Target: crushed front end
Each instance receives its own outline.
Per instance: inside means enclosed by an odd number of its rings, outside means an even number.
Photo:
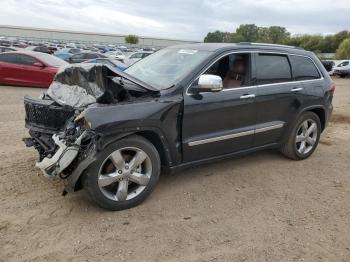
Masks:
[[[58,176],[63,179],[69,176],[72,172],[87,155],[88,153],[92,153],[96,136],[94,132],[90,130],[89,125],[85,120],[83,116],[83,111],[65,106],[61,106],[57,104],[52,100],[48,98],[40,99],[36,99],[25,97],[24,102],[26,113],[26,126],[29,130],[30,137],[22,139],[28,147],[32,146],[39,152],[39,161],[35,164],[42,172],[45,176],[53,178]]]
[[[97,141],[99,137],[91,128],[91,124],[85,119],[84,114],[85,110],[90,106],[97,104],[103,105],[114,104],[121,102],[131,102],[135,99],[142,97],[149,96],[151,91],[140,87],[139,83],[135,83],[131,80],[125,79],[125,75],[119,75],[119,73],[103,65],[86,65],[82,66],[78,65],[70,66],[59,71],[56,76],[48,91],[39,98],[24,97],[24,105],[26,114],[25,121],[25,125],[29,130],[30,137],[22,139],[28,147],[33,147],[39,152],[39,159],[36,165],[42,172],[47,177],[53,178],[58,177],[66,180],[66,192],[74,191],[76,181],[84,171],[95,159]],[[67,188],[67,180],[69,185]]]

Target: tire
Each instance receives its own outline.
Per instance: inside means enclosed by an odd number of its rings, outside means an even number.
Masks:
[[[152,143],[140,136],[131,136],[118,141],[109,146],[97,156],[97,160],[89,167],[83,180],[84,188],[92,200],[99,206],[105,209],[114,211],[128,209],[133,207],[144,201],[151,193],[154,189],[158,181],[160,174],[161,161],[157,150]],[[145,159],[139,166],[138,163],[145,157]]]
[[[286,142],[281,146],[280,150],[283,155],[291,159],[296,160],[302,160],[308,158],[314,152],[317,147],[320,137],[321,129],[321,125],[319,117],[315,113],[311,112],[306,112],[301,115],[293,128],[290,133]],[[305,131],[306,126],[302,127],[306,122],[308,125],[307,131],[311,130],[311,124],[316,124],[312,127],[316,129],[313,133]],[[306,137],[308,133],[310,133],[309,139]],[[302,143],[305,143],[303,148]]]

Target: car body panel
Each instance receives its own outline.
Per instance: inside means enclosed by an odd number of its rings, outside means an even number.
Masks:
[[[204,93],[200,95],[186,95],[184,101],[184,106],[183,127],[182,131],[183,137],[183,158],[185,162],[193,161],[207,157],[234,152],[248,148],[253,145],[253,133],[255,128],[256,114],[255,102],[254,99],[241,99],[240,97],[249,93],[256,93],[256,87],[247,89],[245,88],[214,93]],[[231,135],[234,137],[216,141],[214,139]],[[210,139],[215,141],[206,141]]]
[[[91,128],[101,136],[107,138],[116,134],[141,132],[147,130],[152,131],[159,135],[165,146],[167,148],[170,155],[170,161],[171,165],[178,164],[181,162],[181,145],[180,141],[181,127],[181,119],[179,116],[180,110],[182,107],[182,96],[178,96],[170,100],[164,99],[147,99],[138,101],[134,103],[123,103],[111,106],[92,106],[85,110],[85,117],[88,122],[91,123]],[[99,117],[103,114],[103,118]]]
[[[204,50],[212,52],[201,64],[191,70],[174,85],[166,89],[160,90],[131,76],[124,72],[115,72],[121,79],[125,78],[142,87],[148,96],[136,96],[129,100],[106,104],[92,104],[83,110],[82,117],[94,134],[97,153],[101,151],[109,144],[128,135],[137,134],[149,138],[153,133],[161,143],[157,147],[161,156],[168,160],[161,164],[171,169],[186,167],[209,161],[213,161],[230,156],[267,148],[280,146],[286,138],[301,114],[306,111],[319,110],[325,114],[325,126],[332,110],[332,82],[326,71],[316,56],[309,52],[295,48],[263,45],[237,44],[192,44],[168,48]],[[217,92],[209,92],[195,93],[191,92],[191,86],[206,69],[216,60],[231,53],[249,53],[251,57],[251,73],[248,85],[236,88],[230,88]],[[321,78],[319,79],[297,81],[293,79],[289,82],[266,84],[261,84],[256,81],[257,71],[255,57],[258,52],[273,53],[286,56],[293,55],[304,56],[312,60],[318,68]],[[78,166],[71,181],[76,181],[83,172],[84,168]],[[82,161],[82,165],[89,165],[90,160]],[[74,182],[70,182],[70,189],[74,188]],[[126,87],[121,80],[122,86]]]

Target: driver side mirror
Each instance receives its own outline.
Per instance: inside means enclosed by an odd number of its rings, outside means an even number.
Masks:
[[[208,74],[204,74],[200,76],[198,80],[198,85],[191,88],[191,91],[195,92],[193,93],[210,92],[218,92],[222,90],[223,88],[223,82],[221,77],[216,75]]]

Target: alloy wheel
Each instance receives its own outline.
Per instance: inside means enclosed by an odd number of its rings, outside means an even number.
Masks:
[[[146,187],[150,180],[152,172],[152,163],[150,157],[141,149],[134,147],[124,147],[113,152],[105,159],[100,168],[98,176],[98,185],[102,193],[108,198],[114,201],[124,201],[132,199],[139,195]]]
[[[311,119],[306,119],[308,120],[303,121],[299,127],[298,128],[295,141],[296,148],[299,154],[304,155],[308,154],[314,147],[316,143],[318,130],[317,125],[315,121]]]

